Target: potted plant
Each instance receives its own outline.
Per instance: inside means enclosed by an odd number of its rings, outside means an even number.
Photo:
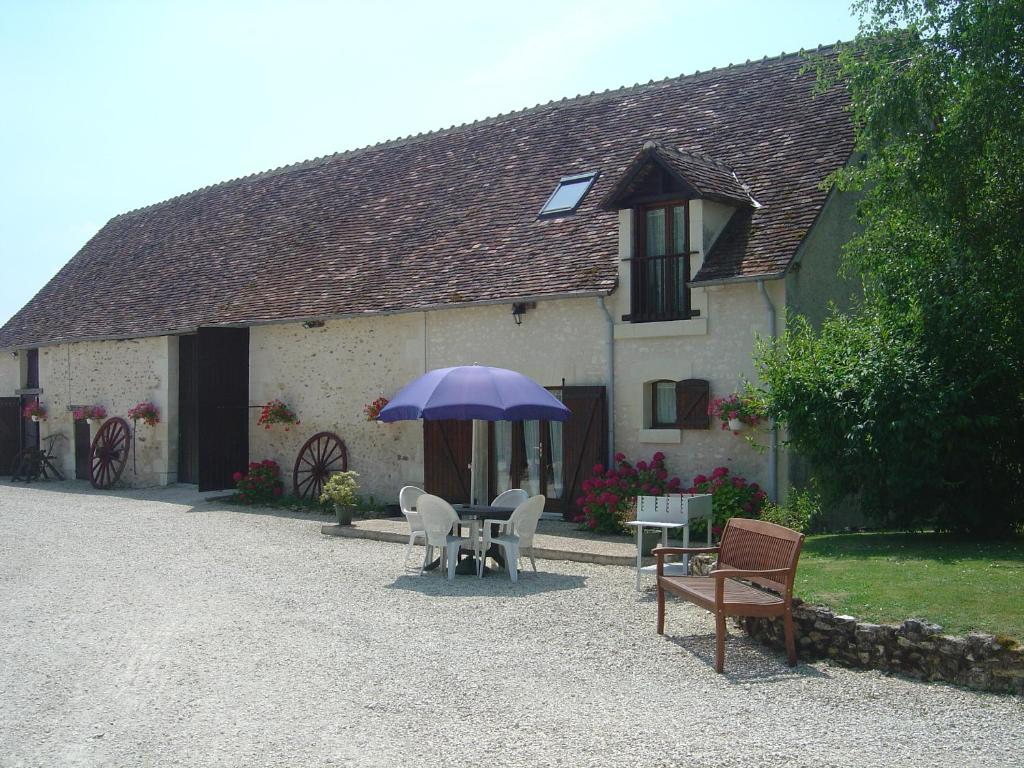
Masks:
[[[46,408],[37,399],[27,403],[22,411],[25,418],[29,418],[34,422],[46,421],[47,412]]]
[[[363,409],[367,421],[377,422],[380,412],[390,401],[382,395],[370,403],[366,404]]]
[[[269,430],[273,424],[285,424],[285,431],[289,431],[291,425],[297,425],[300,423],[296,415],[282,400],[276,398],[263,406],[257,425]]]
[[[142,420],[147,426],[153,426],[159,423],[159,411],[156,405],[149,401],[144,401],[139,403],[128,410],[127,416],[135,422]]]
[[[73,413],[73,417],[75,421],[85,420],[90,425],[99,425],[107,416],[107,412],[105,407],[101,405],[86,405],[75,409]]]
[[[357,494],[358,486],[356,479],[359,474],[351,470],[332,474],[324,485],[320,500],[322,504],[333,503],[339,526],[351,525],[353,511],[358,502]]]
[[[732,393],[726,397],[714,399],[708,409],[709,414],[719,419],[723,430],[727,429],[737,434],[747,427],[756,427],[765,417],[765,408],[762,400],[757,394],[755,390],[748,390],[742,393]]]

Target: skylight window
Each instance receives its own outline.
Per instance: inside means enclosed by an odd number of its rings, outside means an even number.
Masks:
[[[597,176],[597,171],[561,178],[556,189],[549,198],[539,213],[540,216],[545,216],[570,213],[576,210]]]

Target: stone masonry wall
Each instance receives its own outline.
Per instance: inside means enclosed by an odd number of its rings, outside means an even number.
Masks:
[[[964,637],[942,635],[940,626],[915,619],[908,619],[898,626],[861,622],[851,616],[837,615],[826,607],[809,605],[794,597],[793,613],[798,654],[801,659],[829,659],[844,666],[895,673],[927,681],[940,681],[991,692],[1024,694],[1024,650],[1011,640],[1000,640],[989,634],[972,633]],[[736,620],[737,624],[749,634],[768,645],[784,648],[783,620],[745,617]]]
[[[63,433],[67,439],[55,443],[59,465],[66,476],[73,477],[75,467],[73,418],[68,406],[99,404],[105,406],[110,417],[125,417],[129,408],[146,399],[154,402],[160,410],[161,420],[154,428],[138,422],[134,457],[129,458],[120,483],[134,488],[174,483],[177,457],[176,437],[177,427],[174,403],[169,393],[176,390],[176,340],[168,336],[118,341],[84,342],[43,347],[39,353],[40,383],[43,393],[39,398],[48,410],[48,417],[41,425],[41,438],[53,433]],[[98,427],[92,427],[93,438]]]

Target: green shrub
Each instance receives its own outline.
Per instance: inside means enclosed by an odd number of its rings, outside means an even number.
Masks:
[[[356,479],[359,474],[351,470],[332,474],[324,485],[320,499],[321,504],[332,504],[344,506],[356,506],[360,500],[357,495],[358,485]]]
[[[811,487],[803,489],[791,489],[784,504],[765,502],[761,510],[760,519],[783,526],[802,533],[809,533],[820,532],[823,526],[820,497]]]

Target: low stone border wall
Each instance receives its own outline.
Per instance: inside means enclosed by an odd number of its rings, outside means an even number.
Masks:
[[[1001,641],[988,634],[972,633],[965,637],[941,635],[941,626],[910,618],[899,626],[883,625],[861,622],[851,616],[837,615],[826,607],[811,605],[794,598],[793,612],[798,653],[801,659],[830,659],[845,666],[896,673],[923,680],[948,682],[977,690],[1024,695],[1024,650],[1011,641]],[[771,646],[785,647],[782,619],[750,618],[736,619],[737,624],[751,636]]]

